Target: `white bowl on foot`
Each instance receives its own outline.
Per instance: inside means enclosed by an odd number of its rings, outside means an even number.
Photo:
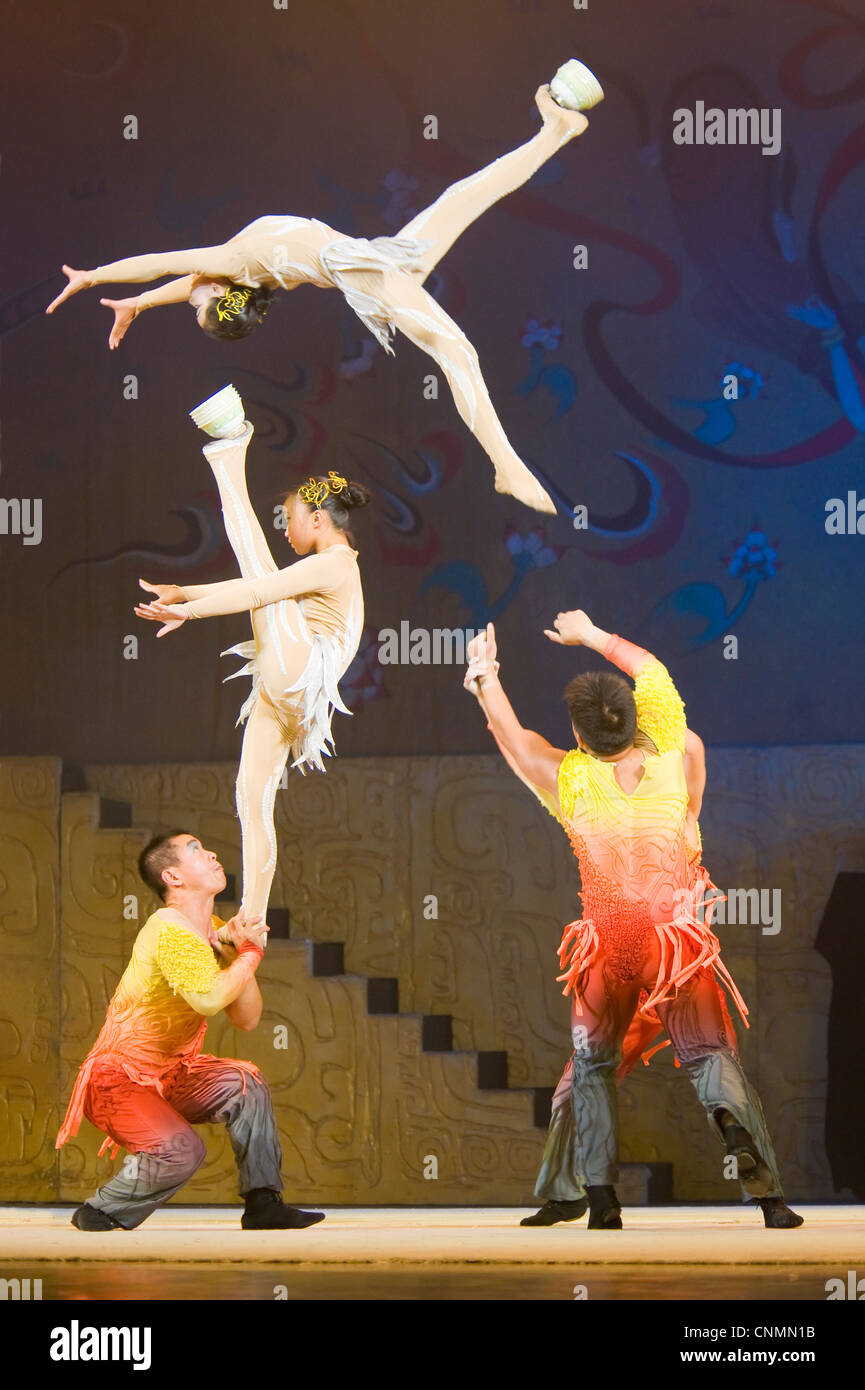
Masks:
[[[216,393],[190,412],[190,417],[198,428],[215,438],[229,438],[239,436],[244,430],[245,412],[242,400],[233,385],[229,385]]]
[[[587,66],[575,59],[571,59],[559,68],[550,84],[551,93],[558,104],[570,110],[584,111],[590,109],[599,103],[604,97],[603,89],[597,79]]]

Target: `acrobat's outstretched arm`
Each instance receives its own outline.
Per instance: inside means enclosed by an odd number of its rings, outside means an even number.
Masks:
[[[184,601],[176,606],[187,618],[204,618],[255,610],[281,600],[318,592],[328,592],[345,575],[344,560],[337,552],[346,548],[334,546],[296,561],[283,569],[249,580],[241,578],[210,584],[183,586]]]
[[[170,281],[137,296],[116,300],[105,298],[100,299],[100,304],[113,309],[115,317],[109,337],[109,346],[112,350],[117,347],[134,320],[144,310],[187,301],[196,277],[190,274]]]
[[[141,587],[157,595],[157,601],[137,605],[134,610],[139,617],[165,624],[157,636],[174,629],[190,618],[199,619],[249,611],[289,598],[330,590],[344,575],[344,563],[335,552],[344,548],[335,546],[297,561],[285,568],[250,580],[241,578],[201,585],[175,586],[151,585],[140,579]]]
[[[490,623],[485,631],[470,641],[467,651],[469,662],[464,682],[465,688],[475,695],[487,717],[489,727],[512,769],[531,786],[556,797],[558,789],[558,770],[566,751],[557,749],[541,736],[521,725],[500,683],[497,670],[494,626]]]
[[[46,313],[50,314],[67,299],[82,290],[101,284],[147,282],[167,275],[182,276],[211,276],[217,279],[229,280],[237,266],[237,253],[231,243],[218,246],[142,255],[127,258],[89,270],[77,270],[65,264],[62,268],[68,279],[68,284],[46,309]]]

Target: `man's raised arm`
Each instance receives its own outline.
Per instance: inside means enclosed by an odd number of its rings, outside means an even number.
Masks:
[[[685,754],[686,721],[683,703],[666,667],[646,649],[597,627],[582,609],[558,614],[554,625],[555,631],[546,630],[546,635],[554,641],[567,645],[584,645],[601,654],[635,680],[634,698],[636,706],[638,728],[652,740],[659,754],[675,750]]]
[[[465,688],[475,695],[486,715],[490,729],[513,770],[535,790],[539,789],[557,798],[558,770],[566,751],[554,747],[540,735],[521,726],[499,680],[494,627],[490,622],[485,632],[472,639],[467,650],[469,662],[464,682]]]

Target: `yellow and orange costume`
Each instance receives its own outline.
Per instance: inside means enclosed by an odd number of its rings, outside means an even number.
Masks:
[[[558,768],[558,806],[542,798],[567,832],[579,863],[583,916],[565,928],[559,952],[565,994],[571,993],[573,1054],[555,1091],[550,1129],[535,1194],[544,1200],[575,1201],[583,1197],[586,1186],[612,1185],[617,1175],[616,1077],[626,1073],[662,1026],[681,1066],[693,1083],[712,1127],[724,1140],[717,1113],[727,1111],[753,1138],[775,1185],[767,1195],[781,1195],[780,1179],[760,1102],[739,1064],[736,1037],[720,985],[729,990],[746,1026],[747,1008],[720,957],[720,943],[711,929],[711,901],[721,897],[700,861],[700,831],[694,822],[691,844],[688,838],[688,793],[684,764],[686,724],[683,703],[665,667],[642,648],[613,636],[603,654],[634,679],[639,744],[645,749],[643,774],[634,791],[626,794],[617,780],[615,764],[578,749],[568,752]]]
[[[105,1212],[119,1225],[131,1230],[180,1189],[205,1159],[205,1144],[192,1125],[225,1121],[237,1161],[241,1194],[260,1188],[281,1189],[281,1153],[268,1089],[253,1063],[207,1055],[202,1050],[208,1019],[236,997],[213,947],[221,919],[212,917],[212,942],[204,941],[173,908],[161,908],[150,917],[136,937],[131,957],[110,1002],[105,1023],[78,1074],[56,1144],[59,1149],[77,1133],[84,1115],[107,1135],[99,1152],[122,1147],[136,1158],[87,1200],[89,1206]],[[243,942],[234,965],[252,978],[263,951],[251,942]]]

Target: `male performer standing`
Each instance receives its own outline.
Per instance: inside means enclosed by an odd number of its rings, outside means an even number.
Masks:
[[[203,1163],[207,1147],[191,1125],[224,1121],[234,1150],[245,1209],[240,1224],[247,1229],[302,1228],[324,1220],[324,1213],[298,1210],[281,1202],[281,1151],[268,1088],[254,1064],[201,1053],[208,1019],[223,1010],[234,1026],[249,1031],[261,1020],[262,1000],[254,976],[262,957],[266,930],[257,916],[245,923],[239,915],[226,924],[213,915],[214,896],[225,887],[226,877],[218,858],[189,833],[176,831],[153,838],[140,855],[139,870],[144,881],[166,904],[151,915],[137,936],[128,965],[109,1004],[105,1024],[80,1070],[56,1145],[58,1149],[78,1131],[82,1114],[108,1135],[99,1154],[112,1145],[129,1151],[122,1170],[75,1211],[71,1222],[81,1230],[134,1229],[178,1191]]]
[[[744,1019],[748,1011],[720,958],[720,945],[707,923],[706,900],[720,896],[700,863],[701,844],[697,819],[706,778],[702,744],[686,727],[683,703],[665,667],[645,650],[599,629],[581,610],[559,614],[548,637],[561,644],[589,646],[635,679],[635,688],[611,672],[589,672],[574,679],[564,693],[578,747],[567,753],[521,726],[499,682],[493,624],[470,643],[465,686],[477,695],[505,758],[563,824],[579,861],[585,917],[566,927],[559,952],[567,992],[572,990],[573,1055],[555,1095],[550,1129],[535,1192],[545,1205],[522,1225],[549,1225],[582,1217],[588,1204],[591,1229],[620,1229],[622,1221],[614,1184],[617,1177],[616,1072],[626,1037],[630,1061],[661,1024],[705,1109],[710,1126],[735,1157],[744,1200],[758,1199],[767,1227],[794,1227],[803,1223],[784,1203],[774,1152],[757,1095],[740,1066],[735,1034],[718,980],[729,989]]]

